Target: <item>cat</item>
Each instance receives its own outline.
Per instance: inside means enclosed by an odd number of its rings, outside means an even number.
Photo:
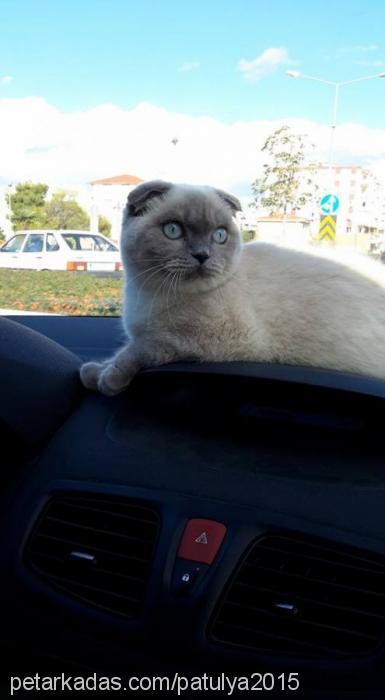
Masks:
[[[121,248],[125,277],[123,321],[128,343],[113,356],[102,363],[88,362],[81,367],[80,374],[84,386],[111,396],[125,389],[140,369],[180,360],[211,361],[229,361],[236,360],[307,365],[385,378],[385,279],[380,264],[372,261],[346,264],[328,255],[292,249],[262,242],[243,244],[234,216],[242,208],[237,198],[221,190],[205,186],[180,185],[162,181],[142,183],[129,194],[123,218]]]

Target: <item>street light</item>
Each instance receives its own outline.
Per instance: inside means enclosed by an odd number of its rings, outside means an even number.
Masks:
[[[345,81],[338,82],[329,80],[300,73],[299,71],[291,70],[286,71],[286,75],[292,78],[310,80],[334,86],[334,95],[332,116],[330,144],[329,151],[329,163],[330,175],[332,171],[333,150],[335,130],[336,128],[338,106],[340,89],[342,86],[358,82],[370,80],[377,78],[385,78],[385,72],[374,75],[367,76]]]
[[[339,99],[340,88],[345,85],[353,84],[353,83],[370,80],[377,78],[385,78],[385,71],[375,75],[367,76],[345,81],[336,82],[321,78],[307,75],[295,70],[289,70],[285,73],[290,77],[296,79],[301,79],[310,80],[323,83],[334,87],[334,95],[331,128],[330,144],[329,151],[329,169],[330,185],[332,182],[333,152],[335,132],[337,121],[337,114]]]

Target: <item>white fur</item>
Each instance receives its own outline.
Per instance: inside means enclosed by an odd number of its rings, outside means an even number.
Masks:
[[[206,279],[189,286],[182,283],[176,289],[169,286],[157,294],[152,288],[147,290],[130,273],[130,262],[126,260],[126,281],[123,323],[130,342],[113,359],[101,365],[90,363],[82,367],[82,379],[85,385],[112,394],[122,390],[140,368],[177,360],[194,358],[198,360],[217,361],[241,360],[309,365],[385,378],[385,275],[381,265],[358,255],[345,256],[341,253],[305,251],[290,249],[264,243],[243,245],[232,273],[216,276],[209,285]]]

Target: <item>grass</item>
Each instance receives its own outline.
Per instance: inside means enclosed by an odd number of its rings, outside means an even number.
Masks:
[[[122,277],[98,277],[87,273],[60,271],[41,271],[0,269],[0,307],[18,310],[48,312],[69,315],[120,316],[121,312],[122,284]]]

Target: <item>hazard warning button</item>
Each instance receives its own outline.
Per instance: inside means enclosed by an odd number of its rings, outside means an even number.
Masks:
[[[207,564],[212,563],[224,539],[227,529],[224,524],[216,521],[204,519],[191,519],[187,524],[182,537],[177,555],[180,558]]]

